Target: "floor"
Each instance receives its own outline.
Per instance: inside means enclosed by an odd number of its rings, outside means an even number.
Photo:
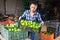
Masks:
[[[1,35],[0,36],[0,40],[5,40]]]

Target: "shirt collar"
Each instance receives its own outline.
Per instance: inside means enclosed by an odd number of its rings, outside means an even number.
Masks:
[[[37,14],[37,11],[35,11],[34,15]],[[30,15],[30,10],[28,10],[29,12]]]

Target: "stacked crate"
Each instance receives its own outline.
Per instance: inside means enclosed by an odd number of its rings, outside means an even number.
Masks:
[[[45,33],[41,33],[41,38],[45,40],[54,40],[54,33],[43,32]]]
[[[3,27],[2,32],[3,33],[1,33],[3,37],[7,40],[25,40],[28,36],[28,32],[24,30],[18,31],[14,32],[16,31],[10,31]]]
[[[53,31],[54,35],[54,38],[56,38],[58,33],[58,23],[59,25],[58,21],[50,20],[52,21],[47,21],[45,22],[47,26],[47,31]]]

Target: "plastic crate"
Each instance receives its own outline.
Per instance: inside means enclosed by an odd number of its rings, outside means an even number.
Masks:
[[[50,27],[57,28],[59,23],[56,21],[47,21],[44,23],[48,26],[46,27]]]
[[[28,32],[24,30],[18,31],[14,32],[16,31],[10,31],[5,28],[3,28],[2,34],[3,38],[5,38],[7,40],[26,40],[24,39],[28,38]]]
[[[0,32],[2,32],[2,27],[5,27],[2,25],[0,25]]]
[[[38,32],[39,30],[40,27],[41,29],[41,24],[38,22],[34,22],[30,20],[27,20],[21,19],[19,22],[20,25],[18,25],[19,28],[24,30],[34,32]]]
[[[47,27],[47,32],[55,33],[56,32],[56,28],[51,27]]]
[[[46,39],[40,38],[38,39],[40,40],[44,40]]]
[[[54,40],[54,33],[52,33],[52,34],[48,36],[43,33],[41,34],[41,38],[42,38],[46,40]]]
[[[47,21],[45,22],[48,28],[47,27],[47,31],[52,32],[55,34],[54,37],[55,38],[56,38],[58,33],[57,34],[58,30],[59,22],[58,21],[50,20],[51,21]]]
[[[10,24],[14,22],[10,20],[5,20],[7,21],[0,22],[0,24]]]

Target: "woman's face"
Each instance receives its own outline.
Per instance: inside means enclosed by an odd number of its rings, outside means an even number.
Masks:
[[[37,7],[37,5],[33,4],[30,5],[30,10],[32,11],[36,11]]]

